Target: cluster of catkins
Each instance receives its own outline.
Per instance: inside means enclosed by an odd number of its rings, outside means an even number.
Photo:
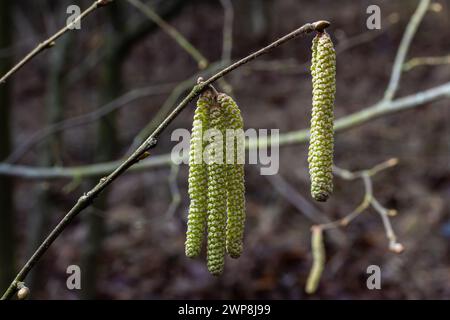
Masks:
[[[227,139],[228,130],[243,130],[243,121],[238,107],[231,97],[208,89],[200,95],[194,115],[189,162],[189,187],[190,205],[189,209],[185,250],[188,257],[195,257],[200,254],[205,231],[207,231],[207,265],[211,274],[218,275],[223,272],[225,255],[226,251],[233,258],[237,258],[241,255],[243,247],[243,237],[245,218],[245,202],[244,165],[242,161],[238,161],[238,151],[243,149],[243,139],[233,137],[231,145]]]
[[[243,162],[238,161],[238,151],[243,149],[244,139],[233,140],[232,144],[227,143],[227,129],[243,130],[243,121],[238,107],[232,98],[222,93],[220,94],[209,88],[200,95],[195,112],[191,138],[189,182],[189,190],[190,202],[185,250],[188,257],[195,257],[200,254],[205,231],[207,231],[207,261],[208,269],[214,276],[223,273],[225,255],[226,251],[232,258],[237,258],[242,254],[245,216],[245,201],[244,168]],[[333,125],[334,119],[333,111],[336,86],[335,76],[336,72],[336,57],[331,37],[324,31],[320,31],[313,40],[311,69],[313,88],[313,95],[310,140],[308,159],[311,182],[311,196],[318,201],[326,201],[333,190],[333,178],[332,174],[334,133]],[[205,132],[212,130],[205,138]],[[232,161],[228,161],[231,152]],[[318,275],[321,268],[316,268]]]
[[[313,88],[313,102],[311,124],[309,153],[308,158],[311,181],[311,195],[317,201],[326,201],[333,190],[333,178],[332,174],[333,158],[333,120],[334,118],[333,111],[336,86],[335,76],[336,72],[336,56],[332,41],[329,35],[324,31],[318,33],[313,40],[312,51],[312,62],[311,69]]]

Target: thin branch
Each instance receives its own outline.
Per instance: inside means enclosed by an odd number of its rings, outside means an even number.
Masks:
[[[222,61],[210,65],[207,69],[176,85],[171,83],[151,86],[131,90],[123,95],[92,112],[70,118],[46,127],[33,133],[29,138],[15,149],[4,161],[4,163],[16,163],[22,159],[30,149],[52,134],[87,124],[98,120],[112,112],[127,105],[131,102],[138,99],[152,95],[156,95],[165,93],[172,88],[173,89],[169,96],[150,123],[140,131],[134,140],[132,145],[128,150],[129,153],[136,149],[156,127],[169,112],[171,107],[173,106],[184,92],[193,86],[200,75],[204,76],[216,72],[225,65]]]
[[[216,74],[205,81],[195,85],[191,91],[174,109],[161,123],[147,139],[138,147],[136,151],[132,154],[123,162],[109,175],[100,179],[99,183],[92,189],[81,196],[72,208],[50,233],[47,237],[21,269],[2,297],[2,299],[9,299],[17,292],[17,283],[22,282],[35,265],[61,233],[79,213],[91,205],[96,197],[114,181],[131,167],[138,162],[149,155],[149,150],[156,146],[158,137],[167,127],[193,99],[197,97],[206,87],[230,72],[256,58],[261,55],[265,54],[282,44],[299,36],[307,34],[319,29],[326,27],[330,24],[324,21],[319,21],[312,24],[308,23],[259,50],[231,65]]]
[[[232,55],[233,39],[232,34],[233,36],[233,31],[234,11],[232,3],[230,0],[220,0],[222,6],[224,10],[223,36],[222,51],[222,61],[229,63],[231,60]]]
[[[174,84],[163,84],[159,85],[154,85],[146,87],[134,89],[126,93],[92,112],[84,114],[60,121],[37,131],[29,138],[19,146],[6,158],[4,162],[9,163],[16,163],[25,156],[27,152],[37,144],[52,134],[81,126],[98,120],[106,116],[112,112],[121,108],[136,100],[152,95],[156,95],[165,93],[172,88]]]
[[[373,187],[371,177],[382,171],[392,167],[398,164],[398,161],[395,157],[368,169],[356,172],[351,172],[347,170],[336,167],[332,168],[335,174],[346,180],[353,180],[359,178],[363,180],[365,192],[363,200],[357,208],[345,216],[332,222],[323,224],[315,225],[323,230],[328,230],[347,226],[358,216],[371,206],[379,213],[382,219],[383,225],[386,231],[386,235],[389,241],[389,250],[390,250],[396,253],[401,253],[404,249],[403,245],[398,242],[388,216],[392,216],[396,214],[396,210],[384,208],[373,195]]]
[[[173,39],[176,43],[196,60],[200,70],[205,70],[207,67],[209,72],[215,72],[231,61],[222,60],[210,66],[210,62],[202,55],[200,51],[195,48],[179,31],[168,23],[154,11],[151,7],[146,5],[139,0],[126,0],[138,9],[148,18],[157,25]],[[128,151],[134,150],[156,127],[161,120],[166,117],[170,109],[183,94],[183,93],[194,85],[200,75],[195,75],[180,83],[173,90],[151,122],[138,133]],[[220,85],[227,93],[231,87],[224,79],[220,79]]]
[[[68,31],[72,30],[75,25],[79,23],[82,19],[97,9],[101,7],[105,6],[113,0],[97,0],[88,8],[70,23],[68,24],[46,40],[40,43],[30,52],[18,63],[4,75],[0,79],[0,84],[5,83],[8,78],[20,69],[27,63],[40,53],[46,49],[50,48],[55,45],[56,40]]]
[[[408,24],[398,49],[393,66],[390,80],[387,88],[385,92],[384,99],[388,101],[393,98],[398,88],[403,66],[405,59],[413,38],[418,28],[418,27],[427,11],[431,0],[421,0],[416,10],[412,16]]]
[[[168,180],[169,188],[172,198],[172,200],[169,206],[165,215],[166,218],[172,218],[175,213],[181,201],[181,197],[179,189],[177,182],[179,171],[179,166],[174,164],[172,164],[169,177]]]
[[[297,59],[291,58],[286,58],[288,59],[264,60],[258,61],[253,64],[245,67],[253,71],[270,71],[290,73],[308,73],[309,69],[310,61],[298,64]],[[361,33],[338,41],[335,49],[337,56],[355,47],[359,46],[375,39],[384,34],[391,29],[391,27],[397,23],[398,19],[395,14],[391,14],[388,18],[388,25],[381,30],[376,32],[372,30]]]
[[[370,169],[368,169],[360,171],[353,172],[334,166],[333,169],[334,173],[346,180],[353,180],[358,178],[362,178],[364,175],[368,175],[370,177],[375,175],[379,172],[385,170],[398,164],[398,159],[396,158],[391,158],[391,159],[376,165]]]
[[[268,175],[264,176],[279,194],[283,197],[290,203],[300,212],[311,221],[316,224],[323,223],[329,223],[330,219],[323,213],[318,209],[309,201],[293,186],[285,179],[279,174],[275,175]],[[344,233],[338,229],[335,229],[331,235],[333,240],[340,246],[346,246],[346,239]]]
[[[104,47],[101,47],[102,43],[98,43],[94,48],[90,49],[90,51],[84,58],[84,59],[77,64],[77,67],[69,71],[65,76],[65,80],[68,86],[74,85],[79,83],[83,78],[85,76],[90,72],[101,62],[102,62],[107,55],[107,52]]]
[[[386,234],[386,236],[389,241],[389,250],[395,253],[400,253],[404,251],[404,247],[402,243],[397,242],[397,238],[394,231],[389,218],[395,210],[389,209],[384,208],[375,198],[371,198],[371,203],[372,207],[378,212],[382,219],[383,224]]]
[[[207,59],[176,29],[159,16],[149,5],[146,5],[139,0],[126,0],[156,24],[184,49],[198,64],[199,68],[202,69],[206,68],[209,63]]]
[[[336,167],[332,168],[335,174],[346,180],[353,180],[360,177],[364,183],[365,194],[361,203],[351,212],[342,218],[328,223],[313,225],[311,229],[312,235],[312,248],[314,260],[313,265],[311,269],[306,288],[306,293],[311,294],[315,292],[319,283],[324,266],[324,262],[325,251],[322,238],[322,231],[334,231],[341,227],[345,227],[350,224],[353,220],[368,209],[370,205],[380,214],[386,231],[386,235],[389,240],[389,250],[398,253],[402,252],[404,248],[402,244],[398,242],[389,219],[389,215],[395,210],[389,210],[383,207],[375,198],[373,194],[373,187],[371,177],[377,173],[393,166],[399,162],[394,158],[368,169],[358,172],[353,172]],[[316,238],[320,235],[320,239]]]
[[[202,77],[212,74],[223,68],[226,64],[222,62],[212,63],[208,68],[181,82],[175,86],[170,94],[163,104],[161,108],[159,108],[156,115],[152,119],[135,137],[133,142],[128,151],[130,152],[140,145],[150,133],[154,130],[164,117],[166,117],[169,112],[171,107],[177,102],[184,93],[197,83],[197,79],[201,76]]]
[[[362,176],[364,182],[365,194],[363,199],[361,203],[351,212],[342,218],[325,224],[318,225],[321,229],[325,230],[334,229],[340,227],[345,227],[363,212],[370,206],[370,202],[373,196],[372,193],[372,185],[370,180],[366,174]],[[334,170],[335,174],[338,171]],[[347,179],[346,176],[342,178]]]
[[[410,70],[419,66],[429,66],[446,65],[450,65],[450,55],[444,55],[446,56],[432,57],[419,57],[413,58],[406,62],[403,66],[403,71],[410,71]]]
[[[315,225],[311,227],[312,237],[312,248],[314,260],[307,283],[306,291],[309,295],[315,292],[319,283],[325,262],[325,249],[323,245],[322,231],[334,231],[341,227],[345,227],[361,214],[367,210],[371,205],[381,216],[386,231],[386,235],[389,240],[389,250],[398,253],[402,252],[404,248],[402,244],[397,242],[397,239],[390,222],[389,217],[396,210],[389,210],[383,207],[375,198],[373,194],[373,187],[371,177],[381,171],[396,165],[398,161],[395,157],[368,169],[356,172],[352,172],[335,166],[332,171],[338,176],[346,180],[353,180],[359,178],[363,180],[365,192],[362,202],[351,212],[345,216],[337,220],[331,222]]]
[[[336,120],[334,127],[336,133],[347,129],[352,128],[374,119],[381,117],[381,116],[413,108],[438,99],[450,97],[450,82],[448,82],[439,86],[391,101],[382,101],[375,104],[362,110],[340,118]],[[291,144],[308,141],[309,137],[309,129],[303,129],[305,130],[293,131],[279,136],[279,144],[283,145]],[[267,141],[254,139],[248,141],[248,148],[253,148],[267,144]]]

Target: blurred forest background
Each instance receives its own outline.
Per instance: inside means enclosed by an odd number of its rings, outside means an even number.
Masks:
[[[399,211],[391,220],[398,239],[407,249],[400,255],[390,252],[380,216],[370,207],[348,226],[326,233],[327,264],[317,293],[309,296],[303,291],[311,264],[310,227],[325,217],[333,221],[350,213],[364,198],[363,181],[335,178],[335,193],[326,204],[314,204],[310,196],[307,163],[307,143],[294,143],[280,147],[280,170],[278,176],[260,176],[258,166],[246,165],[247,196],[247,220],[244,255],[238,260],[227,259],[223,276],[216,278],[208,273],[203,259],[190,260],[183,255],[188,201],[187,192],[188,166],[159,166],[123,175],[64,231],[26,280],[34,299],[225,299],[238,298],[287,299],[450,299],[450,93],[410,109],[377,117],[336,135],[335,156],[337,166],[352,171],[367,169],[390,158],[398,158],[399,164],[372,176],[373,193],[383,206]],[[178,31],[210,62],[200,64],[149,17],[126,0],[118,0],[82,19],[81,29],[68,33],[0,86],[0,201],[0,291],[4,291],[20,267],[84,191],[90,189],[104,173],[90,174],[86,165],[119,160],[148,129],[191,88],[199,74],[199,67],[206,67],[202,74],[211,74],[221,66],[250,53],[306,23],[324,19],[333,22],[329,30],[337,49],[337,90],[335,114],[337,118],[368,108],[382,99],[390,79],[394,59],[406,27],[419,2],[415,0],[377,1],[338,1],[258,0],[208,1],[164,0],[142,1]],[[312,34],[292,41],[226,76],[217,89],[228,90],[241,106],[246,128],[279,128],[282,133],[308,128],[311,104],[311,80],[308,72]],[[1,76],[40,42],[64,26],[69,15],[65,11],[71,3],[86,9],[92,1],[21,0],[0,2],[0,72]],[[409,64],[404,68],[395,99],[450,82],[450,1],[438,0],[431,2],[407,53],[406,63],[416,57],[448,57],[435,65]],[[167,154],[175,143],[169,140],[173,128],[191,128],[194,103],[165,130],[152,154]],[[66,289],[66,267],[74,264],[82,266],[82,291]],[[367,267],[372,264],[382,267],[382,290],[367,290]],[[381,30],[366,29],[366,8],[373,3],[381,7]],[[77,167],[61,175],[51,167]],[[42,175],[41,167],[49,168],[56,176]],[[6,163],[23,166],[14,172]],[[60,122],[82,116],[71,122]]]

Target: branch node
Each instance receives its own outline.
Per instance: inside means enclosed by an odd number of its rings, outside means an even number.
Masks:
[[[397,215],[398,213],[398,211],[394,209],[390,209],[387,211],[387,215],[391,217],[393,217]]]
[[[332,24],[328,21],[324,20],[320,20],[320,21],[315,22],[312,24],[314,28],[314,30],[320,33],[322,33],[324,32],[326,28],[327,28]]]
[[[390,251],[398,254],[402,253],[405,249],[404,245],[398,242],[392,242],[391,244],[390,242],[389,249]]]
[[[204,90],[211,90],[216,97],[219,93],[218,92],[213,85],[209,83],[207,84],[202,77],[199,77],[197,80],[197,88],[201,94]]]
[[[204,83],[204,78],[202,77],[198,77],[197,82],[198,85],[202,85],[200,84]]]
[[[17,282],[16,286],[18,290],[17,293],[17,297],[19,300],[23,300],[27,299],[30,293],[30,291],[28,287],[27,286],[26,287],[24,282]]]
[[[156,146],[157,142],[157,139],[152,137],[153,138],[148,139],[146,143],[145,151],[147,152],[147,151],[155,146]]]
[[[56,43],[55,41],[50,41],[52,42],[48,42],[45,46],[46,49],[53,47]]]

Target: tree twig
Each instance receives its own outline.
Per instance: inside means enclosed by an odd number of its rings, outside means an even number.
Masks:
[[[172,218],[176,211],[181,201],[181,197],[179,188],[177,182],[178,175],[179,171],[179,166],[174,164],[172,164],[168,181],[169,188],[172,198],[171,202],[166,212],[165,217],[168,218]]]
[[[11,163],[15,163],[25,156],[28,151],[34,146],[49,136],[57,132],[63,131],[87,124],[93,122],[106,116],[112,112],[121,108],[138,99],[152,95],[162,94],[171,89],[175,84],[167,84],[155,85],[133,89],[101,107],[91,112],[63,120],[45,127],[33,133],[31,137],[25,141],[20,145],[6,158],[4,162]]]
[[[264,176],[279,194],[283,197],[290,203],[300,212],[311,221],[316,224],[323,223],[327,223],[331,222],[329,218],[321,211],[318,209],[309,201],[293,186],[284,178],[279,174],[275,175],[268,175]],[[334,229],[332,234],[330,234],[335,243],[343,247],[346,245],[346,238],[343,232],[338,229]]]
[[[194,47],[179,31],[168,23],[155,12],[151,7],[146,5],[139,0],[126,0],[138,9],[148,18],[160,27],[164,31],[181,47],[187,52],[197,61],[198,67],[201,70],[205,70],[207,67],[209,72],[215,72],[225,65],[230,63],[230,59],[220,61],[216,63],[212,64],[203,56],[201,52]],[[135,138],[128,151],[133,150],[155,129],[157,125],[168,113],[170,109],[169,109],[179,98],[183,93],[194,85],[200,75],[195,75],[178,84],[171,93],[150,123],[141,130]],[[232,36],[228,34],[231,27],[225,26],[230,23],[230,13],[225,12],[223,41],[224,45],[223,51],[228,49],[224,46],[228,46],[226,38]],[[225,92],[229,92],[231,87],[224,79],[220,79],[220,84]],[[226,11],[231,10],[228,7]]]
[[[182,95],[194,85],[196,84],[197,80],[200,76],[204,77],[209,74],[216,72],[225,66],[226,64],[220,61],[221,62],[214,63],[208,66],[208,68],[181,82],[176,85],[163,104],[158,110],[156,114],[152,119],[135,137],[132,144],[129,149],[129,152],[133,150],[142,143],[143,140],[154,130],[164,117],[166,117],[172,107]]]
[[[228,63],[231,61],[233,42],[232,33],[233,35],[233,29],[234,13],[233,6],[230,0],[220,0],[222,6],[224,10],[223,36],[222,49],[222,61]]]
[[[46,49],[50,48],[55,45],[55,41],[64,34],[71,29],[85,17],[97,9],[106,5],[110,3],[113,0],[97,0],[89,7],[70,23],[68,24],[46,40],[40,43],[20,61],[11,69],[4,75],[0,79],[0,84],[4,83],[8,78],[20,69],[27,63],[40,53]]]
[[[286,59],[266,60],[260,60],[251,65],[245,67],[253,71],[271,71],[289,73],[294,73],[298,74],[303,73],[308,73],[309,69],[310,61],[298,64],[297,59],[291,58]],[[342,40],[339,39],[335,48],[337,56],[353,48],[361,45],[373,40],[389,31],[398,21],[397,14],[391,14],[388,18],[388,25],[384,26],[382,30],[375,32],[372,30],[360,33]]]
[[[425,66],[423,65],[434,66],[441,65],[450,64],[450,55],[444,55],[446,56],[430,57],[419,57],[413,58],[406,62],[403,66],[403,70],[406,71],[410,71],[410,70],[419,66]]]
[[[165,32],[175,41],[197,62],[200,69],[206,68],[209,63],[207,59],[181,34],[177,29],[173,27],[163,19],[148,5],[146,5],[139,0],[126,0],[156,24]]]
[[[384,100],[392,100],[398,88],[402,72],[403,65],[408,51],[411,44],[413,38],[418,28],[418,27],[427,11],[431,0],[421,0],[416,10],[410,20],[408,24],[398,49],[393,66],[390,80],[384,96]]]
[[[338,176],[346,180],[353,180],[359,178],[363,180],[365,192],[362,202],[351,212],[345,216],[337,220],[331,222],[313,225],[311,228],[312,236],[313,264],[311,268],[306,287],[306,292],[310,294],[314,293],[318,286],[325,263],[325,249],[323,244],[322,231],[333,231],[341,227],[345,227],[371,206],[379,213],[382,218],[383,223],[389,243],[389,250],[396,253],[401,253],[404,249],[403,245],[398,242],[390,221],[389,217],[396,210],[390,210],[383,207],[376,199],[373,194],[373,187],[371,177],[375,175],[381,171],[394,166],[399,162],[396,158],[392,158],[369,169],[353,172],[336,167],[333,168],[333,172]],[[320,236],[320,242],[319,242],[318,236]]]
[[[384,208],[373,195],[373,187],[371,177],[382,171],[392,167],[398,164],[398,159],[392,158],[369,169],[353,172],[336,167],[333,170],[335,174],[346,180],[353,180],[359,178],[363,180],[365,192],[362,202],[357,208],[345,216],[339,219],[329,223],[320,224],[315,226],[325,230],[327,230],[346,226],[367,209],[371,206],[380,214],[386,233],[386,235],[389,241],[389,250],[390,250],[396,253],[401,253],[404,249],[402,244],[397,242],[397,239],[390,222],[389,217],[395,214],[395,210]]]
[[[273,42],[267,46],[251,54],[220,71],[205,81],[195,85],[191,91],[174,109],[160,124],[148,138],[123,162],[109,175],[100,179],[99,183],[93,188],[81,196],[72,208],[50,233],[47,237],[21,269],[2,297],[2,299],[9,299],[17,292],[17,284],[23,281],[27,275],[60,234],[80,212],[92,204],[95,198],[114,181],[131,167],[144,158],[149,155],[149,150],[156,146],[158,137],[167,127],[193,99],[197,97],[206,87],[230,72],[256,58],[261,55],[265,54],[282,44],[299,36],[304,35],[329,26],[329,22],[323,21],[319,21],[314,23],[308,23]]]

